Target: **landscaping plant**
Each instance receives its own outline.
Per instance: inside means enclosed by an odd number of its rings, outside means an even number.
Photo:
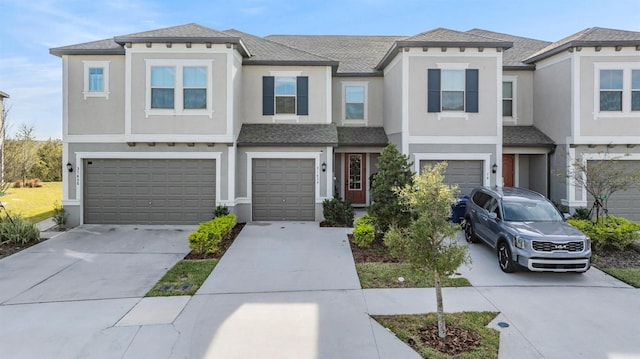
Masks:
[[[402,204],[409,210],[412,219],[407,227],[403,228],[393,225],[384,237],[384,241],[394,256],[405,259],[417,270],[428,271],[433,274],[436,293],[438,328],[438,334],[440,338],[446,338],[446,330],[442,294],[442,277],[450,275],[462,264],[468,262],[467,247],[458,245],[454,237],[459,228],[456,224],[450,222],[452,207],[456,202],[457,187],[443,183],[444,177],[443,173],[447,165],[444,161],[432,167],[426,167],[421,175],[414,175],[412,183],[394,190],[397,194]]]
[[[52,218],[58,229],[64,229],[65,227],[68,215],[65,210],[61,203],[57,201],[57,202],[54,203],[54,212]]]
[[[355,222],[355,227],[353,233],[353,240],[356,245],[360,247],[366,247],[370,245],[375,239],[375,231],[374,222],[372,217],[368,215],[364,215],[363,217],[358,218]]]
[[[236,223],[236,215],[229,215],[217,217],[207,222],[200,223],[196,231],[190,233],[188,237],[190,249],[196,253],[205,256],[215,253],[219,248],[218,246],[222,240],[231,235],[233,229]]]
[[[17,245],[25,245],[30,243],[39,241],[40,237],[40,233],[34,224],[26,220],[19,216],[13,216],[10,218],[6,217],[0,220],[0,242],[5,243],[9,243]]]
[[[396,187],[403,187],[411,184],[414,172],[412,170],[413,163],[409,161],[409,157],[400,153],[395,145],[389,144],[382,150],[378,160],[378,172],[373,175],[371,186],[371,204],[368,208],[368,214],[375,219],[375,226],[378,231],[385,232],[392,224],[402,228],[407,226],[410,221],[410,210],[399,199],[399,194],[393,190]]]
[[[640,239],[640,224],[628,220],[623,218],[611,215],[597,219],[595,222],[587,219],[570,219],[566,222],[574,226],[591,238],[591,242],[593,247],[597,252],[605,249],[615,249],[622,250],[627,248],[636,240]]]
[[[327,199],[323,201],[323,215],[325,220],[324,223],[330,226],[335,226],[337,225],[351,227],[353,226],[354,217],[354,213],[353,209],[348,201],[343,201],[339,198],[334,198],[332,199]]]
[[[230,214],[229,208],[225,205],[218,205],[215,209],[213,215],[214,218],[219,217],[225,216]]]

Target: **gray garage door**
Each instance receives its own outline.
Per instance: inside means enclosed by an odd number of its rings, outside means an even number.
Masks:
[[[477,160],[447,160],[448,166],[445,173],[445,178],[444,182],[448,184],[457,184],[461,195],[468,195],[474,187],[482,186],[483,182],[483,161]],[[420,162],[420,170],[426,165],[433,165],[440,161],[428,161],[424,160]]]
[[[291,220],[315,220],[315,169],[314,160],[310,159],[254,159],[252,173],[252,216],[255,221]]]
[[[84,223],[120,224],[193,224],[211,219],[215,204],[215,160],[187,159],[174,160],[156,159],[89,159],[84,161]]]
[[[610,214],[617,216],[626,218],[635,221],[640,222],[640,190],[633,188],[628,190],[615,192],[608,200],[607,207]],[[616,165],[624,166],[629,169],[640,169],[640,161],[618,161]],[[594,201],[592,196],[588,194],[587,203],[588,208],[590,209]],[[593,161],[589,161],[588,163],[595,162]]]

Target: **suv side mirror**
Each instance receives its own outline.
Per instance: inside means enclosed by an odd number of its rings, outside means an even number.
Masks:
[[[566,220],[571,218],[573,216],[569,213],[565,213],[567,212],[563,213],[561,214],[563,214],[563,218]]]
[[[493,220],[496,220],[497,218],[497,214],[494,212],[489,212],[488,215],[489,218]]]

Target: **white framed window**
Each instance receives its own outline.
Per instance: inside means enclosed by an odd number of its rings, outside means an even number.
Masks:
[[[343,124],[367,124],[367,111],[368,82],[357,82],[342,82],[342,119]]]
[[[509,122],[516,123],[518,118],[517,113],[517,76],[503,76],[502,91],[502,110],[503,122]]]
[[[632,112],[640,111],[640,64],[631,62],[612,62],[608,63],[594,63],[594,118],[623,117],[630,116]]]
[[[213,114],[212,73],[212,60],[180,60],[146,59],[146,89],[145,116],[154,115],[208,115],[211,119]]]
[[[85,100],[89,97],[103,97],[108,100],[110,94],[109,87],[109,69],[110,61],[83,61],[84,71],[84,80],[83,95]]]
[[[296,77],[292,76],[275,76],[275,115],[290,114],[296,114]]]
[[[465,107],[464,99],[465,97],[465,70],[442,70],[441,75],[441,88],[442,104],[441,111],[464,111]]]

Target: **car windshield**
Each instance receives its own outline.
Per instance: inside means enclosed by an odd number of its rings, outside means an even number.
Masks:
[[[546,201],[519,200],[515,201],[505,201],[503,202],[504,214],[504,220],[518,222],[528,222],[532,221],[536,222],[551,221],[563,221],[562,217],[556,209],[550,202]]]

